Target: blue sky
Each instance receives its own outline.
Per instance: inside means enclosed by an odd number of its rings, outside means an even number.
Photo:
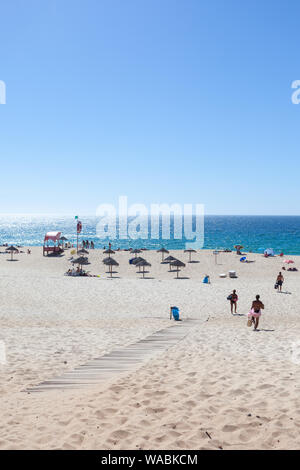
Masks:
[[[0,106],[1,213],[66,213],[93,214],[100,203],[116,203],[119,195],[127,195],[129,203],[204,203],[206,214],[300,214],[299,195],[299,146],[300,105],[291,104],[291,82],[300,78],[299,45],[300,36],[299,23],[300,5],[298,1],[182,0],[45,0],[1,1],[0,56],[0,80],[6,81],[7,103]]]

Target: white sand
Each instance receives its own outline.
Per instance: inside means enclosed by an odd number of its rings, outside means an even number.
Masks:
[[[114,257],[120,264],[117,275],[121,278],[108,279],[101,261],[104,255],[98,250],[90,251],[90,271],[101,278],[74,278],[62,276],[69,266],[68,253],[62,258],[42,257],[41,248],[34,248],[31,255],[19,254],[14,262],[7,261],[8,255],[0,253],[0,339],[6,343],[7,364],[0,365],[0,410],[1,414],[0,449],[138,449],[190,449],[194,448],[263,449],[300,448],[300,391],[300,309],[299,272],[285,272],[284,290],[292,294],[278,293],[274,290],[274,281],[283,264],[280,258],[266,259],[260,255],[248,255],[255,263],[241,264],[236,253],[220,254],[217,267],[211,251],[202,251],[192,257],[200,263],[187,263],[181,275],[190,279],[175,280],[175,273],[168,272],[168,266],[160,264],[161,255],[147,250],[143,255],[152,265],[148,276],[154,278],[142,280],[135,267],[128,265],[129,252],[118,252]],[[170,326],[169,308],[171,304],[180,306],[183,317],[203,320],[190,330],[187,337],[164,353],[145,363],[135,372],[103,384],[72,391],[26,394],[22,390],[104,354],[137,341],[162,328]],[[247,314],[255,294],[259,293],[265,305],[259,332],[247,327],[246,316],[231,316],[227,296],[234,287],[239,293],[238,314]],[[230,269],[237,270],[238,279],[220,279],[217,275]],[[201,281],[206,273],[211,276],[212,285],[204,285]],[[180,252],[171,252],[176,257],[186,262],[189,256]],[[300,257],[294,256],[295,265],[300,268]]]

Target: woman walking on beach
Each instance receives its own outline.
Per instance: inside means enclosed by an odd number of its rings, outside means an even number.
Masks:
[[[232,295],[231,293],[228,297],[228,300],[230,300],[231,314],[233,314],[233,307],[236,314],[237,312],[237,306],[238,296],[235,289],[234,291],[233,289]]]
[[[259,323],[259,319],[261,315],[261,310],[264,309],[264,305],[260,300],[260,296],[258,295],[256,295],[256,300],[253,300],[251,309],[248,315],[249,320],[254,324],[254,330],[258,330],[257,329]]]
[[[278,287],[278,291],[281,292],[282,292],[282,287],[284,280],[284,278],[281,272],[280,271],[277,277],[276,283]]]

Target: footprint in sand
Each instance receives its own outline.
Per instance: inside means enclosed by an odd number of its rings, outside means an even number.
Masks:
[[[223,425],[222,431],[225,432],[233,432],[237,430],[238,428],[238,426],[234,425],[225,425],[224,427]]]
[[[122,430],[117,430],[112,433],[111,432],[111,437],[115,439],[124,439],[128,437],[130,433],[128,431]]]
[[[77,433],[75,433],[70,436],[70,437],[73,442],[76,446],[81,444],[83,441],[85,436],[81,434]]]

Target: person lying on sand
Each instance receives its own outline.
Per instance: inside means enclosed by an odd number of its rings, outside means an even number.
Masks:
[[[264,309],[264,305],[260,300],[260,296],[258,295],[256,295],[256,300],[253,301],[251,309],[248,315],[248,317],[252,322],[254,325],[254,330],[258,330],[257,329],[259,323],[259,319],[261,315],[261,310]]]

